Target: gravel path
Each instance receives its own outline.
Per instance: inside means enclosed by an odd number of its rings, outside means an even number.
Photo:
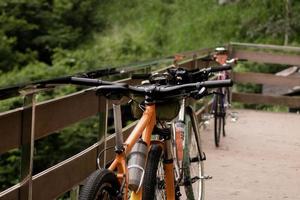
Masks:
[[[214,177],[206,182],[206,200],[266,200],[270,199],[277,200],[285,199],[294,200],[300,200],[300,115],[284,113],[275,113],[247,110],[234,110],[238,115],[238,122],[233,122],[228,118],[227,128],[226,126],[227,136],[221,140],[219,149],[214,146],[213,131],[213,120],[210,121],[210,125],[204,130],[202,130],[202,141],[207,158],[205,162],[205,173]]]

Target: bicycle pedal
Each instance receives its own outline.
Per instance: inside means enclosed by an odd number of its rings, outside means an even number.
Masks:
[[[201,176],[200,179],[209,180],[213,178],[214,177],[207,175],[203,175],[205,176]]]
[[[192,178],[191,179],[190,181],[192,185],[194,183],[201,179],[202,178],[197,176]]]

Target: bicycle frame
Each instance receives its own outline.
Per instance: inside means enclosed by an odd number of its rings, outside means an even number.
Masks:
[[[160,141],[151,141],[152,132],[156,123],[156,111],[155,104],[150,105],[146,105],[145,110],[141,118],[136,126],[124,143],[123,144],[123,139],[122,131],[120,131],[122,128],[121,120],[115,120],[116,138],[116,156],[112,163],[108,169],[112,171],[117,170],[117,177],[120,183],[124,186],[123,199],[126,200],[128,199],[128,194],[129,190],[128,185],[128,170],[126,160],[126,158],[137,141],[141,137],[143,141],[147,144],[148,152],[152,143],[158,143],[162,145],[162,149],[165,151],[165,155],[168,155],[168,144],[164,143]],[[170,200],[175,198],[174,176],[173,171],[173,162],[169,163],[164,163],[165,178],[167,199]],[[130,199],[133,200],[142,200],[142,190],[140,189],[136,192],[132,191]],[[120,105],[113,105],[114,111],[114,117],[120,119],[121,113]]]

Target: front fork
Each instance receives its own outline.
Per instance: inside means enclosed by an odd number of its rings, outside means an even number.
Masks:
[[[178,119],[175,123],[173,129],[173,135],[175,143],[174,147],[174,151],[176,155],[175,172],[176,175],[175,180],[179,183],[183,175],[182,168],[184,144],[184,140],[185,120],[185,114],[186,100],[184,99],[182,99],[179,113],[178,118]]]
[[[172,151],[172,147],[171,133],[168,139],[167,137],[164,142],[164,160],[163,162],[164,164],[165,180],[167,200],[171,200],[175,199],[175,186],[174,179],[175,181],[174,172],[174,163]]]
[[[188,158],[185,159],[190,159],[189,156],[187,155],[184,156],[184,149],[189,148],[188,145],[189,141],[187,141],[189,136],[185,135],[188,134],[187,129],[189,125],[185,124],[186,118],[185,120],[186,114],[186,113],[189,114],[191,122],[192,123],[194,127],[198,127],[196,123],[197,123],[197,118],[193,115],[192,110],[190,107],[186,107],[186,99],[182,99],[181,105],[178,117],[178,119],[175,123],[173,129],[174,135],[173,135],[175,143],[175,150],[174,152],[176,153],[177,163],[175,163],[175,173],[176,175],[175,180],[179,182],[182,179],[183,175],[183,165],[187,165],[184,163],[189,163],[190,161],[184,160],[184,157],[188,157]],[[203,151],[199,156],[200,161],[202,161],[206,160],[206,157]],[[196,134],[200,135],[199,134],[199,130],[195,130],[198,132]],[[199,140],[199,136],[195,139]],[[197,144],[199,144],[198,141]]]

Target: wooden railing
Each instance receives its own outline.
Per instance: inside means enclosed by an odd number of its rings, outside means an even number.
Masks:
[[[32,199],[41,200],[54,199],[66,192],[70,190],[81,182],[92,172],[97,168],[96,163],[96,159],[99,152],[103,147],[104,136],[106,131],[106,118],[107,116],[106,103],[108,103],[108,108],[111,108],[111,103],[106,101],[105,97],[97,96],[92,88],[59,98],[40,103],[35,105],[34,101],[29,101],[24,107],[6,112],[0,114],[0,153],[6,152],[12,149],[19,148],[23,151],[21,160],[26,160],[25,164],[22,161],[21,182],[10,188],[0,193],[0,199],[6,200],[13,199]],[[60,163],[36,175],[32,176],[33,149],[35,140],[48,136],[53,133],[86,118],[99,114],[99,126],[103,128],[99,132],[99,137],[101,140],[83,151]],[[197,51],[180,53],[186,57],[185,61],[179,64],[179,66],[189,68],[198,67],[204,63],[198,63],[200,57],[209,53],[212,49],[205,49]],[[126,138],[137,122],[135,122],[124,128],[124,134]],[[109,146],[114,144],[114,135],[110,135],[106,139]],[[34,94],[31,90],[25,98],[34,100]],[[112,158],[114,152],[107,152],[108,159]],[[121,80],[122,82],[135,83],[130,79]],[[198,113],[199,118],[204,109],[203,108]],[[167,68],[163,68],[158,71],[164,71]],[[203,107],[208,107],[208,103]]]
[[[294,47],[271,45],[244,44],[242,43],[231,43],[231,56],[236,57],[242,59],[246,59],[251,62],[271,64],[279,64],[289,66],[300,66],[300,47]],[[237,83],[244,83],[261,84],[283,86],[290,86],[288,87],[300,86],[300,77],[288,77],[278,76],[271,74],[262,73],[246,72],[233,72],[233,80]],[[233,101],[241,102],[248,104],[257,104],[278,105],[285,106],[293,108],[300,108],[300,97],[283,96],[248,93],[243,93],[233,92],[232,97]]]
[[[34,99],[34,94],[28,93],[27,97],[29,102],[25,106],[8,112],[0,113],[0,154],[15,148],[19,148],[26,153],[22,154],[22,160],[27,161],[22,168],[21,182],[10,188],[0,193],[0,199],[32,199],[41,200],[53,199],[70,190],[75,186],[82,182],[87,176],[97,168],[96,163],[96,159],[99,152],[103,147],[103,142],[105,139],[110,147],[114,142],[114,135],[105,138],[107,110],[106,109],[106,99],[96,95],[92,88],[69,95],[37,104],[33,101],[29,101]],[[94,115],[99,115],[99,122],[101,129],[99,132],[99,141],[85,150],[58,164],[36,175],[32,176],[32,167],[34,140],[45,137],[56,131]],[[296,65],[300,65],[300,57],[294,54],[271,52],[268,50],[276,50],[299,51],[300,48],[273,46],[264,46],[246,45],[234,43],[228,45],[232,56],[247,59],[254,62]],[[268,96],[260,94],[249,94],[233,92],[232,96],[234,101],[259,104],[274,104],[285,105],[293,107],[300,107],[300,97],[274,96]],[[258,73],[233,73],[233,79],[238,83],[244,83],[249,82],[259,84],[268,84],[292,86],[300,85],[299,79],[286,77],[279,77],[274,75]],[[181,53],[186,56],[186,60],[180,64],[181,67],[190,68],[206,67],[212,63],[202,61],[200,58],[210,53],[213,49],[201,49],[203,50]],[[201,114],[208,108],[212,101],[210,101],[197,111],[198,118],[201,118]],[[135,122],[124,128],[124,135],[127,136],[137,123]],[[114,152],[108,152],[108,159],[112,158]],[[124,81],[134,83],[129,79],[123,80]],[[267,52],[261,51],[268,48]],[[251,48],[250,50],[244,47]]]

